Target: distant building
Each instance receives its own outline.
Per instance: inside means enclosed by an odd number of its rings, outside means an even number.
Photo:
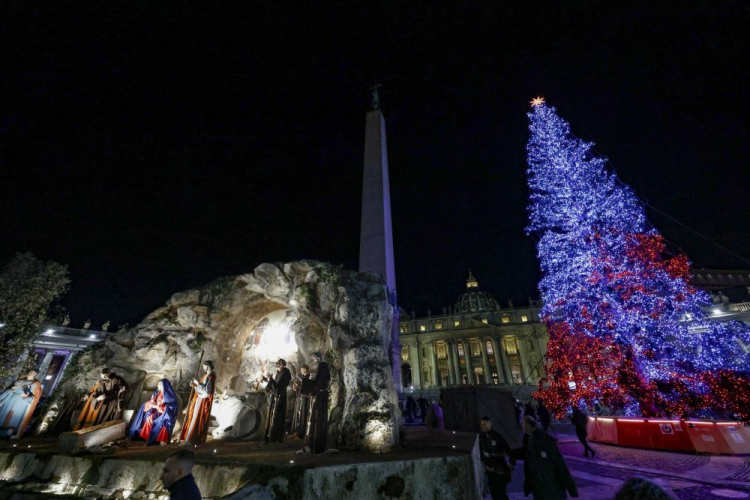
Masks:
[[[111,333],[86,329],[78,329],[53,325],[44,325],[34,342],[30,354],[34,359],[34,366],[39,372],[38,378],[43,383],[43,396],[47,397],[52,393],[61,379],[64,371],[73,355],[79,351],[100,342]]]
[[[402,314],[400,326],[401,358],[401,381],[405,393],[422,393],[430,397],[438,396],[440,388],[467,385],[492,385],[510,389],[521,399],[528,399],[543,375],[543,363],[548,339],[546,325],[539,320],[541,302],[533,301],[526,307],[501,307],[491,295],[480,290],[477,279],[470,273],[466,283],[466,291],[458,299],[454,307],[443,311],[443,315],[431,315],[417,318]],[[696,269],[693,273],[695,286],[710,293],[713,304],[703,307],[715,321],[740,321],[750,324],[750,270],[718,270]]]
[[[712,300],[712,305],[704,307],[712,319],[719,321],[740,321],[750,325],[750,270],[729,270],[695,269],[693,273],[693,285],[710,293]]]
[[[503,386],[516,392],[519,397],[528,398],[535,389],[543,373],[543,359],[548,339],[545,325],[539,321],[540,303],[534,302],[526,307],[512,307],[502,308],[490,294],[480,290],[478,280],[470,272],[466,284],[466,291],[458,299],[454,307],[443,311],[442,315],[413,318],[402,315],[400,324],[401,360],[401,380],[404,392],[418,392],[433,397],[439,393],[440,388],[467,385],[486,385]]]

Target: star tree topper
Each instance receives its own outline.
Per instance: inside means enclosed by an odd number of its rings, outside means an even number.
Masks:
[[[530,104],[534,107],[540,106],[544,104],[545,102],[544,98],[540,96],[539,97],[533,98],[530,102]]]

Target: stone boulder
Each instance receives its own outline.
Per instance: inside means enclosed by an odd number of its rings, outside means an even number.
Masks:
[[[282,351],[294,376],[301,363],[311,364],[311,355],[319,350],[330,365],[332,377],[330,407],[333,417],[329,432],[330,446],[387,452],[397,441],[397,401],[389,355],[394,308],[388,301],[385,284],[378,275],[349,271],[318,261],[296,261],[288,263],[262,264],[251,273],[220,279],[204,286],[176,293],[132,329],[109,336],[106,340],[82,352],[70,363],[58,393],[76,397],[95,383],[100,369],[106,366],[125,377],[131,386],[125,409],[134,409],[145,380],[156,375],[170,379],[179,395],[186,401],[189,394],[189,382],[199,367],[199,359],[213,360],[217,371],[217,391],[229,390],[231,394],[244,395],[258,389],[255,383],[264,365],[273,370],[274,358]],[[262,343],[272,330],[262,330],[269,318],[289,327],[285,337],[273,330],[273,342]]]

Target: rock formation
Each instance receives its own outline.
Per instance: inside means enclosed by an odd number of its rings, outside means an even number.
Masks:
[[[309,363],[313,352],[321,351],[330,365],[333,378],[331,388],[329,446],[386,452],[398,439],[397,400],[387,350],[394,310],[386,298],[386,288],[379,275],[349,271],[316,261],[296,261],[291,263],[261,264],[252,273],[217,280],[205,286],[177,293],[134,328],[111,335],[104,341],[80,353],[68,368],[59,393],[71,398],[93,386],[101,368],[106,366],[125,377],[130,385],[127,409],[134,410],[149,394],[158,378],[169,377],[183,401],[187,399],[190,379],[196,374],[202,350],[205,360],[213,360],[217,369],[217,390],[239,395],[250,393],[263,365],[273,372],[273,364],[280,355],[286,359],[294,377],[298,365]]]

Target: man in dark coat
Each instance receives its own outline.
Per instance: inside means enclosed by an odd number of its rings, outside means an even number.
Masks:
[[[195,462],[195,455],[193,451],[188,449],[182,449],[171,453],[164,463],[162,472],[160,478],[164,485],[170,494],[170,500],[201,500],[201,494],[192,474],[192,470]]]
[[[511,451],[505,439],[498,433],[492,429],[492,424],[488,417],[483,417],[480,423],[481,431],[478,436],[479,444],[480,457],[487,475],[490,491],[493,500],[508,500],[506,489],[512,477],[512,468],[516,460],[511,459],[510,466],[505,458],[510,456]]]
[[[328,414],[329,386],[331,378],[329,365],[323,361],[321,353],[313,353],[313,361],[317,363],[316,374],[303,384],[301,393],[311,396],[312,398],[309,422],[305,439],[306,443],[303,449],[296,453],[321,453],[325,451],[327,446]]]
[[[291,373],[287,367],[285,359],[279,359],[276,364],[277,372],[274,378],[269,377],[266,373],[262,376],[262,380],[267,383],[265,389],[270,395],[264,440],[264,445],[270,442],[283,443],[287,404],[287,389],[291,381]]]
[[[524,491],[525,497],[533,493],[533,500],[565,500],[568,493],[573,497],[578,497],[577,488],[553,437],[536,426],[536,422],[534,418],[527,416],[524,419],[524,426],[523,447],[520,451],[520,455],[524,457]]]
[[[532,401],[528,401],[524,408],[524,417],[526,416],[530,416],[534,418],[535,420],[537,419],[537,415],[533,405]]]
[[[414,414],[417,406],[415,401],[412,396],[407,396],[405,406],[405,411],[404,415],[406,422],[410,423],[414,423]]]
[[[426,423],[427,408],[429,404],[427,400],[428,399],[425,399],[423,395],[419,395],[421,396],[417,399],[417,405],[419,408],[420,412],[420,416],[423,424],[427,424]]]
[[[296,393],[295,405],[292,424],[292,430],[299,439],[304,439],[307,429],[311,404],[311,396],[302,393],[302,389],[306,382],[310,378],[308,365],[301,365],[300,372],[295,380],[292,384],[292,388]]]
[[[541,424],[544,431],[549,431],[550,426],[551,422],[551,415],[549,411],[544,404],[543,400],[539,400],[537,411],[538,418]]]
[[[584,457],[588,457],[590,450],[592,458],[595,456],[595,451],[588,445],[587,438],[587,415],[580,411],[578,407],[574,405],[571,420],[575,427],[577,436],[579,440],[584,447]]]

